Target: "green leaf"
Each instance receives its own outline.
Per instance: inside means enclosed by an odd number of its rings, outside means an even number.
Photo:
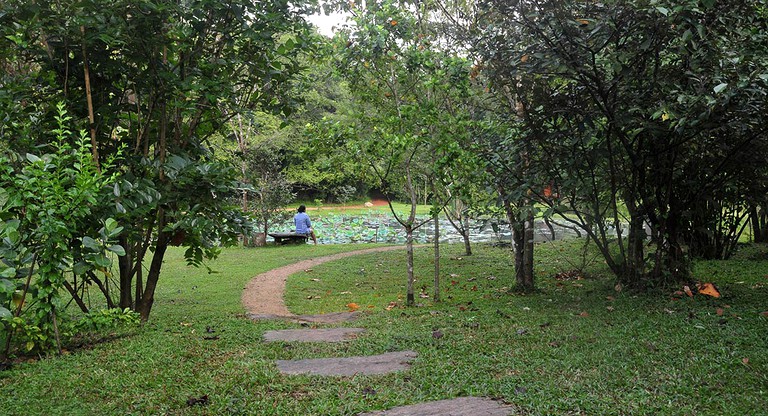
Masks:
[[[726,83],[721,83],[713,88],[713,91],[717,94],[718,94],[727,88],[728,84]]]
[[[12,317],[12,313],[6,308],[2,306],[0,306],[0,319],[7,319]]]
[[[108,233],[109,233],[116,229],[117,225],[118,225],[117,221],[112,218],[107,218],[105,221],[105,228]]]
[[[0,272],[0,277],[5,278],[15,278],[17,273],[17,272],[16,268],[12,267],[7,267],[9,268],[6,268]]]
[[[111,261],[106,256],[100,255],[94,259],[94,263],[98,266],[103,268],[107,268],[111,266]]]
[[[126,252],[124,248],[120,245],[113,245],[109,247],[106,249],[120,256],[125,256]]]
[[[669,9],[665,8],[666,7],[662,7],[658,6],[660,7],[656,7],[657,11],[658,11],[662,14],[666,16],[669,14]]]
[[[41,159],[33,154],[27,153],[26,156],[26,158],[29,162],[34,163],[41,161]]]
[[[80,261],[73,266],[73,273],[77,275],[81,275],[83,274],[90,269],[90,267],[87,263]]]
[[[83,245],[88,248],[95,251],[99,251],[100,249],[100,244],[94,239],[90,237],[86,236],[82,238],[82,241]]]

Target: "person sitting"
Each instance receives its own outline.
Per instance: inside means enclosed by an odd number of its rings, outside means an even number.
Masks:
[[[295,230],[296,234],[302,234],[312,238],[315,245],[317,244],[317,240],[314,232],[311,226],[311,222],[309,217],[306,213],[306,209],[305,205],[299,205],[297,214],[294,217],[295,226]]]

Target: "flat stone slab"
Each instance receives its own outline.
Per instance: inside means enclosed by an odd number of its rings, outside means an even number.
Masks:
[[[372,412],[360,414],[359,416],[507,416],[517,414],[517,409],[513,407],[488,398],[472,397],[463,397],[459,398],[429,402],[406,406],[397,407],[389,410]]]
[[[302,374],[332,376],[374,375],[406,370],[410,367],[410,362],[419,355],[413,351],[404,351],[400,352],[394,352],[371,356],[293,360],[276,360],[277,366],[281,373],[291,375]]]
[[[349,322],[353,321],[358,318],[360,312],[339,312],[337,313],[332,313],[313,315],[283,315],[264,313],[251,313],[247,314],[247,317],[252,320],[285,320],[298,323],[310,323],[331,324]]]
[[[301,329],[273,330],[265,332],[263,336],[264,341],[269,342],[283,341],[292,342],[341,342],[356,338],[358,334],[364,332],[365,328],[328,328],[324,329],[321,328],[317,329]]]

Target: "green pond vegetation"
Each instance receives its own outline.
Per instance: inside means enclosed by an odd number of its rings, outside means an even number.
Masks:
[[[432,301],[433,248],[416,248],[417,307],[405,308],[405,251],[362,255],[327,263],[293,275],[287,281],[286,302],[293,314],[335,312],[357,308],[363,317],[345,325],[367,328],[360,337],[341,344],[264,343],[260,338],[266,330],[300,327],[284,321],[250,321],[240,302],[243,286],[256,274],[303,259],[372,246],[350,245],[295,246],[224,249],[220,258],[208,265],[217,273],[185,266],[182,249],[173,248],[167,258],[152,317],[145,326],[102,333],[57,357],[18,360],[10,370],[0,372],[1,406],[6,414],[126,415],[167,414],[181,415],[232,414],[255,415],[347,415],[428,401],[469,395],[497,398],[518,406],[523,414],[744,415],[768,408],[768,316],[768,249],[762,246],[744,246],[731,261],[696,261],[694,278],[716,284],[723,297],[675,295],[667,289],[644,295],[618,290],[607,268],[577,240],[537,245],[536,270],[538,292],[525,295],[513,293],[514,275],[510,250],[477,243],[473,256],[463,256],[459,244],[441,248],[441,302]],[[368,355],[402,350],[414,350],[420,354],[410,371],[381,376],[327,377],[280,375],[272,360]]]

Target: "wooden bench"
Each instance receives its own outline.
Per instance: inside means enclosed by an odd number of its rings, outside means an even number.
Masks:
[[[268,235],[274,238],[276,244],[280,244],[282,245],[292,243],[307,243],[308,236],[304,234],[298,234],[294,232],[284,232],[282,233],[269,233]]]

